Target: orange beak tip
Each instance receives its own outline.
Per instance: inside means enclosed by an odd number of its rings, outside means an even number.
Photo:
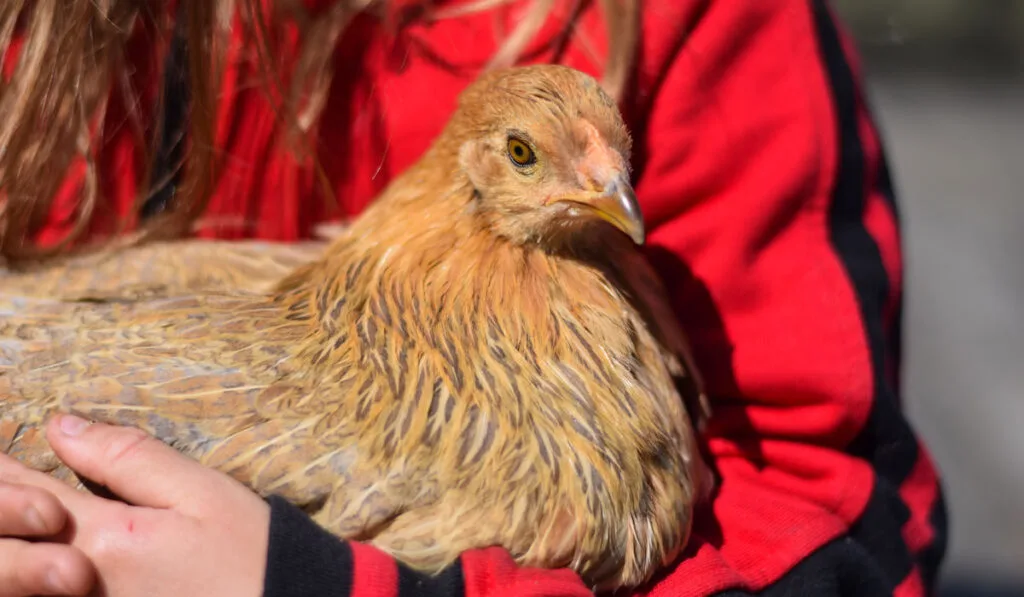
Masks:
[[[583,194],[554,199],[555,202],[561,201],[575,204],[585,207],[587,211],[607,222],[631,238],[636,245],[643,246],[646,240],[646,233],[642,214],[634,191],[626,178],[621,176],[614,179],[603,188],[601,192]]]

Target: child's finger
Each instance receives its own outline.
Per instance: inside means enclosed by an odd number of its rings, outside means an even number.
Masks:
[[[63,505],[53,494],[39,487],[0,482],[0,537],[39,537],[56,535],[64,528],[67,518],[67,513]]]
[[[0,539],[0,597],[27,597],[35,595],[55,595],[86,596],[95,584],[95,571],[88,559],[78,550],[67,545],[48,543],[30,543],[15,539]]]

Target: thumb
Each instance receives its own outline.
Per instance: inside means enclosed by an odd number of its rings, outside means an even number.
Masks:
[[[88,422],[72,415],[60,415],[50,420],[47,429],[47,438],[58,457],[78,474],[106,487],[115,494],[135,505],[156,508],[177,508],[186,509],[189,504],[207,494],[202,488],[212,486],[218,478],[214,473],[141,430]]]

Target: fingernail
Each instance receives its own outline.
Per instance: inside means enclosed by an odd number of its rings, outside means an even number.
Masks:
[[[24,517],[25,521],[32,530],[38,532],[46,532],[46,525],[40,511],[34,506],[29,506],[24,513]]]
[[[56,567],[52,567],[46,572],[45,583],[48,590],[54,594],[68,594],[68,588],[58,568]]]
[[[63,415],[59,423],[60,431],[64,434],[70,436],[75,436],[80,435],[89,424],[86,420],[70,415]]]

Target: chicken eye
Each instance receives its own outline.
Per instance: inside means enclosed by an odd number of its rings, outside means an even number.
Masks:
[[[517,166],[528,166],[536,162],[536,157],[532,149],[523,141],[514,137],[510,137],[507,145],[507,149],[510,160]]]

